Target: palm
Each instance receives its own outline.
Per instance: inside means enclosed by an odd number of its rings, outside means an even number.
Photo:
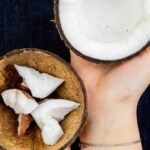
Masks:
[[[83,81],[86,87],[89,106],[88,111],[89,111],[88,120],[91,120],[93,115],[98,111],[99,111],[104,108],[108,108],[109,110],[113,106],[114,108],[119,107],[129,107],[129,105],[136,106],[139,99],[142,94],[150,82],[150,69],[148,69],[150,65],[150,46],[145,53],[133,59],[121,64],[107,65],[109,64],[94,64],[83,59],[73,53],[71,54],[72,58],[71,59],[73,67],[74,67]]]

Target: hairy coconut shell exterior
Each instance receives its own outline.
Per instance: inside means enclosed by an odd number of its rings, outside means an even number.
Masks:
[[[74,47],[73,47],[66,37],[61,26],[61,24],[59,14],[59,1],[61,0],[54,0],[54,11],[55,21],[56,27],[58,31],[61,38],[64,42],[67,47],[74,52],[79,56],[87,60],[97,64],[102,63],[108,63],[110,64],[123,62],[132,58],[138,55],[145,50],[150,46],[150,40],[145,46],[144,45],[142,49],[131,55],[122,59],[114,60],[103,60],[95,59],[91,57],[84,55],[78,50]]]
[[[64,135],[56,144],[52,146],[48,146],[44,144],[41,136],[41,132],[37,125],[33,124],[29,129],[26,134],[20,137],[17,134],[17,125],[18,127],[17,118],[18,116],[9,108],[4,105],[2,98],[0,101],[0,146],[7,150],[58,150],[65,149],[69,145],[74,142],[74,140],[78,137],[84,126],[86,120],[87,112],[87,105],[85,89],[82,82],[72,67],[66,62],[57,56],[49,52],[44,51],[37,49],[23,49],[19,50],[16,50],[8,53],[0,59],[0,92],[4,91],[5,89],[9,88],[9,84],[7,82],[7,73],[5,69],[8,65],[12,65],[14,64],[21,65],[34,68],[42,72],[48,73],[52,75],[65,80],[65,82],[56,90],[52,96],[55,98],[69,99],[80,103],[82,105],[78,109],[72,112],[66,117],[64,121],[61,122],[61,125],[64,131]]]

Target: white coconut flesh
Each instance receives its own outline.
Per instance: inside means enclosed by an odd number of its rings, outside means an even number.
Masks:
[[[38,71],[32,68],[30,68],[28,67],[15,65],[15,67],[17,71],[19,74],[23,79],[24,84],[29,88],[31,92],[33,97],[40,98],[44,98],[46,97],[56,90],[56,88],[57,88],[65,81],[62,79],[60,79],[50,75],[46,73],[41,73]]]
[[[110,61],[122,59],[134,54],[141,50],[150,40],[150,0],[59,0],[59,16],[62,32],[63,30],[64,35],[71,45],[75,49],[84,55],[90,57],[94,59]]]
[[[44,126],[42,130],[42,137],[45,144],[49,145],[53,145],[62,137],[64,133],[61,127],[58,122],[54,119],[49,117],[48,119],[49,123],[48,121]]]
[[[43,129],[43,127],[46,122],[48,117],[51,117],[59,122],[63,120],[67,114],[76,109],[80,106],[80,104],[69,100],[59,99],[47,99],[42,103],[41,103],[39,107],[32,112],[32,115],[34,119],[40,128]]]
[[[39,127],[42,131],[42,135],[44,143],[48,145],[54,145],[60,138],[64,134],[62,129],[60,125],[59,126],[59,122],[63,120],[67,114],[74,110],[78,108],[80,104],[69,100],[59,99],[45,99],[39,106],[38,108],[34,110],[31,114]]]
[[[28,95],[29,97],[28,93],[22,92],[21,90],[15,89],[11,89],[7,90],[3,92],[2,93],[1,95],[3,99],[5,104],[14,110],[16,114],[20,114],[20,113],[24,114],[28,114],[30,113],[38,107],[39,105],[31,96],[29,99]]]

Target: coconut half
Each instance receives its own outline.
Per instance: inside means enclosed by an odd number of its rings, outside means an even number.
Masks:
[[[11,87],[10,86],[11,82],[8,82],[8,76],[7,72],[5,68],[9,65],[13,65],[16,64],[20,66],[24,66],[36,69],[37,70],[42,73],[46,73],[61,79],[63,79],[66,81],[53,93],[52,97],[56,99],[69,99],[80,104],[79,108],[73,111],[68,115],[65,118],[60,124],[64,133],[62,137],[58,141],[57,143],[52,146],[47,146],[43,141],[42,134],[45,135],[45,130],[51,131],[51,127],[50,129],[49,126],[45,126],[43,133],[41,133],[41,130],[34,122],[23,136],[19,136],[15,133],[18,126],[18,120],[17,122],[18,117],[12,110],[5,106],[2,99],[0,101],[0,121],[3,126],[0,126],[0,146],[8,150],[32,150],[30,149],[39,150],[59,150],[64,149],[68,146],[75,141],[75,140],[79,135],[83,129],[86,119],[87,112],[86,95],[84,87],[82,82],[72,67],[66,62],[59,57],[49,52],[37,49],[23,49],[10,52],[0,59],[0,93],[1,93]],[[46,138],[52,135],[46,135],[45,140],[48,140],[47,142],[55,142],[49,140]],[[57,138],[63,133],[60,132],[56,132]]]
[[[102,0],[55,0],[55,12],[56,24],[60,34],[62,38],[70,49],[73,50],[78,54],[84,57],[89,58],[96,61],[114,61],[124,59],[136,54],[142,50],[146,46],[150,45],[149,40],[150,42],[150,1],[148,0]]]

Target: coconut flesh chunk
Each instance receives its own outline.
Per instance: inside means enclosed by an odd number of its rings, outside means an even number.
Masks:
[[[41,129],[42,129],[44,124],[45,124],[46,118],[49,116],[55,119],[59,122],[63,120],[66,115],[75,109],[77,109],[80,105],[80,104],[69,100],[59,99],[46,99],[45,101],[41,103],[39,107],[32,112],[32,115],[35,120]]]
[[[130,56],[140,51],[150,40],[150,0],[59,0],[58,7],[60,26],[58,25],[64,36],[67,40],[69,44],[72,47],[83,55],[91,58],[101,60],[108,61],[119,60]]]
[[[31,92],[33,97],[40,98],[44,98],[46,97],[56,90],[56,88],[57,88],[65,81],[62,79],[57,78],[45,73],[41,73],[38,71],[32,68],[30,68],[28,67],[15,65],[15,67],[16,69],[19,74],[23,79],[24,84],[29,88]]]
[[[26,115],[24,114],[19,114],[18,121],[18,135],[20,136],[24,135],[30,126],[30,125],[33,120],[31,116],[27,114]],[[29,90],[26,85],[22,82],[22,83],[19,84],[17,88],[20,90],[27,92],[29,92]]]
[[[20,114],[20,113],[24,114],[28,114],[30,113],[38,107],[39,105],[28,93],[17,89],[10,89],[8,90],[7,90],[1,93],[1,95],[3,99],[5,104],[14,110],[16,114]]]
[[[42,135],[44,143],[48,145],[54,145],[60,138],[63,134],[64,134],[62,129],[60,125],[59,126],[59,122],[63,120],[65,116],[73,110],[78,108],[80,104],[72,101],[60,99],[46,99],[45,101],[40,104],[38,108],[31,113],[31,114],[36,122],[38,126],[39,126],[42,131]]]
[[[50,117],[48,117],[47,120],[48,120],[46,124],[44,126],[42,130],[42,137],[45,144],[49,145],[53,145],[62,137],[64,133],[61,127],[58,122],[54,119]]]
[[[18,135],[21,136],[25,134],[25,133],[29,127],[32,121],[33,121],[31,116],[29,115],[19,114],[18,121]]]

